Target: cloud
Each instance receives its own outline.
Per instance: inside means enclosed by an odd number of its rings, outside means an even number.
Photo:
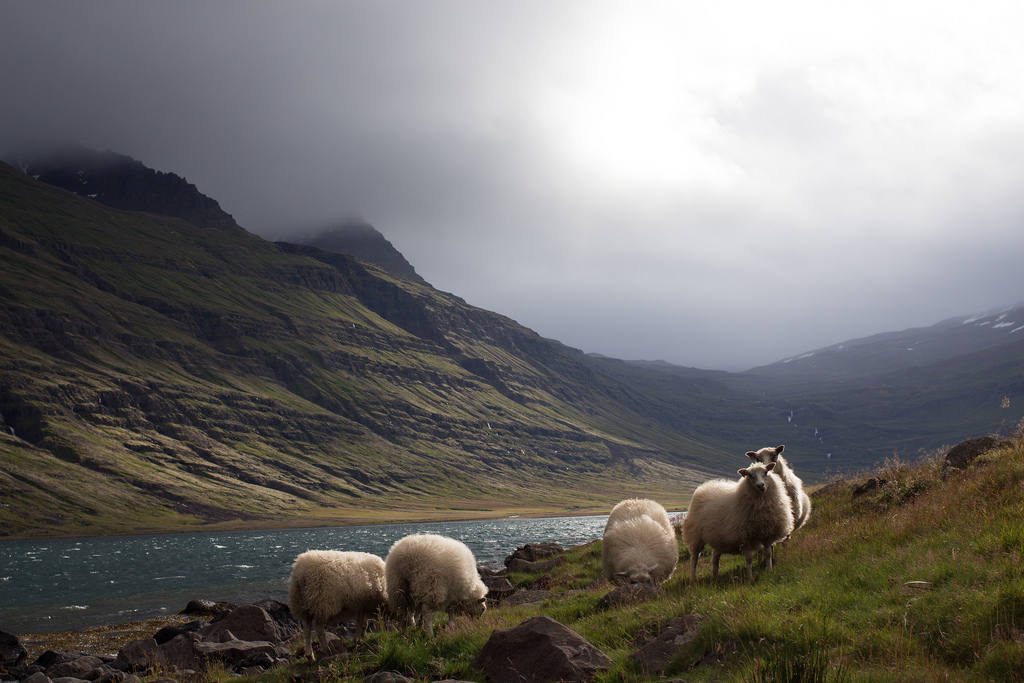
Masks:
[[[969,12],[957,3],[664,3],[284,2],[68,3],[23,1],[5,4],[0,56],[3,61],[0,146],[64,138],[130,155],[190,179],[250,229],[271,238],[354,214],[373,222],[433,284],[585,350],[632,358],[662,358],[682,364],[733,368],[763,363],[847,338],[914,325],[1018,300],[1024,278],[1012,255],[1022,253],[1020,180],[1024,155],[1024,52],[1015,30],[1023,18],[1016,4],[995,2]]]

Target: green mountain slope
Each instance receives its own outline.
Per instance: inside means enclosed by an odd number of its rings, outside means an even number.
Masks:
[[[176,218],[120,211],[40,183],[8,166],[0,166],[0,428],[1,529],[3,534],[82,533],[170,528],[210,522],[268,525],[482,514],[503,511],[604,509],[625,495],[645,492],[678,504],[705,472],[717,468],[722,452],[664,422],[644,416],[644,398],[578,352],[418,281],[401,279],[368,264],[306,247],[272,244],[242,231],[208,230]]]

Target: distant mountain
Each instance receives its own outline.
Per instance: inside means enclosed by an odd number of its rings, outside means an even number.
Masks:
[[[948,319],[931,326],[885,333],[848,341],[800,354],[769,365],[752,369],[747,374],[798,382],[864,378],[908,368],[920,367],[985,350],[1024,341],[1024,304],[991,311]]]
[[[413,267],[399,251],[377,230],[370,224],[363,222],[348,222],[319,231],[307,236],[296,237],[295,242],[315,247],[323,251],[344,254],[378,265],[394,275],[420,281],[422,280]]]
[[[157,171],[130,157],[109,151],[100,152],[77,145],[69,144],[47,152],[20,156],[12,162],[34,178],[114,208],[133,211],[139,211],[181,218],[201,227],[234,231],[241,230],[231,215],[222,210],[217,201],[199,192],[195,186],[176,174]]]

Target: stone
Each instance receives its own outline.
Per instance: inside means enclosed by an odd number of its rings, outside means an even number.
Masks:
[[[377,672],[365,678],[364,679],[364,683],[414,683],[414,679],[406,677],[396,672]]]
[[[288,640],[292,637],[300,632],[300,626],[297,620],[293,616],[288,605],[277,600],[268,599],[255,603],[255,605],[265,610],[274,622],[278,629],[280,637],[284,640]]]
[[[50,667],[46,671],[46,675],[52,679],[72,677],[73,678],[86,679],[90,673],[102,665],[103,661],[100,658],[92,656],[80,656],[73,659],[56,664]]]
[[[502,604],[509,605],[520,605],[537,603],[547,599],[554,595],[551,591],[541,590],[525,590],[515,592],[504,600]]]
[[[179,614],[199,616],[206,616],[219,617],[224,615],[235,609],[236,605],[228,602],[217,602],[203,599],[191,600]]]
[[[481,576],[482,581],[488,589],[487,598],[492,601],[497,602],[502,600],[508,597],[514,593],[515,589],[508,579],[503,576]]]
[[[199,633],[193,632],[179,635],[167,642],[160,645],[160,650],[167,665],[180,671],[201,668],[201,663],[196,648],[196,644],[199,640]]]
[[[512,559],[521,559],[529,562],[533,562],[564,553],[564,548],[557,543],[551,542],[542,542],[538,543],[529,543],[518,548],[504,560],[507,567]]]
[[[649,583],[618,585],[598,601],[597,608],[601,610],[606,610],[613,607],[618,607],[656,598],[662,596],[663,592],[659,587]]]
[[[115,664],[117,668],[127,672],[144,672],[167,662],[157,642],[154,638],[132,640],[119,650]]]
[[[852,497],[855,498],[859,497],[877,489],[886,483],[885,479],[872,477],[867,480],[859,484],[855,485],[852,489]]]
[[[990,436],[981,436],[962,441],[947,452],[943,462],[943,475],[947,474],[950,469],[965,469],[979,456],[989,451],[1008,445],[1009,442]]]
[[[115,669],[108,665],[102,665],[90,674],[91,680],[95,683],[122,683],[128,679],[129,674],[124,671]]]
[[[612,663],[608,657],[574,631],[545,615],[532,618],[513,628],[495,630],[474,661],[474,665],[485,673],[490,681],[497,683],[520,683],[525,680],[540,683],[550,681],[590,681],[598,672],[608,669]]]
[[[22,683],[51,683],[50,678],[41,672],[36,672],[22,679]]]
[[[274,644],[268,641],[246,641],[237,639],[225,642],[215,642],[201,641],[195,644],[196,653],[206,661],[213,660],[221,661],[229,668],[243,667],[253,665],[262,665],[273,662],[276,655],[276,648]]]
[[[541,573],[547,572],[556,567],[564,562],[564,558],[558,557],[545,561],[532,561],[521,558],[517,558],[513,557],[506,560],[506,565],[509,572]]]
[[[51,650],[47,650],[37,658],[33,664],[40,666],[45,670],[59,663],[70,661],[82,655],[76,654],[62,653]]]
[[[51,679],[52,683],[89,683],[89,679],[87,679],[71,676],[64,676]]]
[[[159,646],[160,645],[171,640],[177,636],[182,634],[196,631],[205,626],[205,622],[197,620],[188,622],[184,624],[174,624],[163,627],[154,634],[153,638]]]
[[[698,635],[700,629],[701,619],[694,614],[681,617],[675,617],[667,623],[658,636],[630,655],[630,657],[646,675],[661,673],[678,653]]]
[[[20,666],[26,662],[28,652],[21,643],[17,636],[0,630],[0,668],[8,668]]]
[[[283,640],[274,621],[264,609],[255,605],[244,605],[236,608],[222,618],[210,624],[199,632],[205,640],[217,640],[221,638],[220,634],[225,631],[230,631],[236,639],[247,641],[266,641],[279,644]]]

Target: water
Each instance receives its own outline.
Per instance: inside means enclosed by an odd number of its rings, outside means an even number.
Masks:
[[[309,549],[359,550],[385,557],[393,541],[413,532],[436,533],[459,539],[470,547],[481,564],[499,565],[515,548],[529,542],[554,541],[568,547],[600,538],[607,515],[579,517],[493,520],[298,529],[15,541],[0,542],[0,630],[20,634],[75,630],[93,626],[146,619],[178,612],[192,599],[223,600],[241,604],[272,598],[287,602],[287,581],[294,556]]]

